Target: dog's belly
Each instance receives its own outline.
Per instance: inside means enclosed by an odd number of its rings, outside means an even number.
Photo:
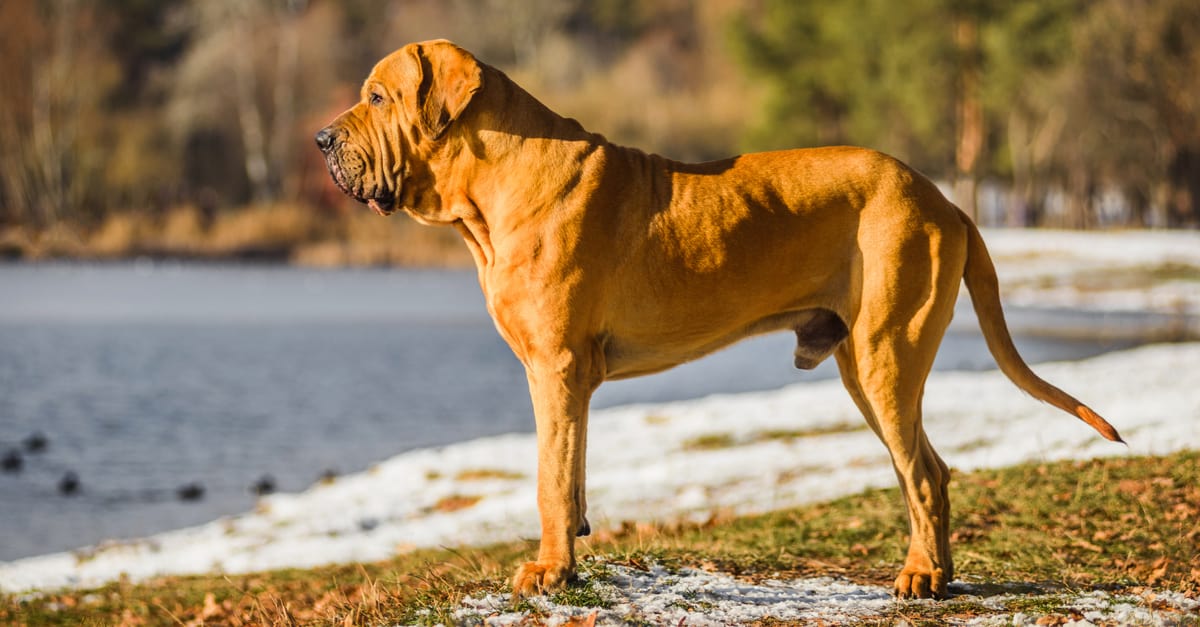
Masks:
[[[663,331],[651,337],[643,333],[629,333],[611,332],[603,339],[607,379],[616,380],[656,373],[699,358],[748,337],[783,330],[793,330],[797,333],[798,345],[796,356],[796,367],[809,369],[824,359],[845,336],[841,319],[830,310],[818,308],[778,312],[750,322],[719,329],[711,329],[703,333],[692,330]],[[801,355],[812,361],[811,365],[802,365]]]

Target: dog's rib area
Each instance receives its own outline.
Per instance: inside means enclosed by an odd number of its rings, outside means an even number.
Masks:
[[[659,343],[652,347],[635,344],[624,340],[618,333],[608,333],[603,342],[607,369],[605,379],[616,380],[660,372],[707,355],[747,337],[785,330],[795,330],[798,340],[796,358],[799,365],[801,351],[811,360],[817,360],[809,368],[814,367],[831,354],[836,347],[849,334],[846,326],[839,315],[829,309],[815,308],[780,312],[749,323],[733,331],[702,342],[692,342],[690,337],[678,344],[679,348]]]

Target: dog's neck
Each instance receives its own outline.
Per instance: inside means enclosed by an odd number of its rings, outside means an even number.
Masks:
[[[498,70],[484,65],[484,88],[479,92],[448,139],[445,156],[434,170],[435,187],[443,207],[442,211],[463,237],[473,256],[482,278],[487,268],[497,262],[496,250],[524,244],[510,240],[516,233],[529,234],[531,225],[554,219],[548,213],[562,209],[562,199],[580,182],[580,172],[597,168],[597,152],[614,148],[603,136],[586,131],[577,121],[556,114]],[[523,180],[535,180],[537,185],[513,184]]]

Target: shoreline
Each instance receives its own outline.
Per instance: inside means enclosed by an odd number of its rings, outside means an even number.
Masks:
[[[0,590],[8,592],[94,586],[123,577],[136,581],[167,574],[252,571],[382,559],[412,549],[429,546],[469,546],[536,536],[533,435],[516,433],[401,454],[360,473],[301,492],[266,496],[252,512],[137,540],[0,563]],[[835,380],[796,384],[779,390],[600,410],[593,415],[589,464],[589,496],[596,529],[618,528],[626,521],[705,520],[715,516],[739,515],[822,501],[895,482],[885,454]],[[1082,361],[1045,364],[1038,371],[1108,416],[1131,444],[1126,448],[1108,444],[1075,419],[1027,399],[998,372],[940,372],[929,377],[926,414],[931,437],[950,465],[960,470],[1001,467],[1027,461],[1161,454],[1200,447],[1200,425],[1176,416],[1200,413],[1200,391],[1172,385],[1178,372],[1200,371],[1200,343],[1147,346]]]

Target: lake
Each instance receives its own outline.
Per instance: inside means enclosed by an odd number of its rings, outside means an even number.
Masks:
[[[224,266],[141,261],[121,264],[0,265],[0,455],[15,450],[23,460],[19,472],[0,472],[0,561],[72,548],[112,538],[137,537],[252,509],[256,499],[250,487],[268,475],[279,491],[301,491],[326,474],[360,471],[397,453],[490,435],[534,430],[524,372],[488,319],[473,271],[409,270],[316,270],[277,266]],[[592,407],[686,399],[711,394],[776,388],[790,383],[836,377],[833,359],[810,373],[792,368],[793,335],[785,333],[751,339],[707,358],[658,375],[602,385]],[[982,369],[995,367],[968,311],[960,306],[959,319],[945,339],[935,368]],[[1133,345],[1133,340],[1020,336],[1017,342],[1028,362],[1075,359]],[[63,496],[57,486],[68,472],[79,477],[79,492]],[[46,436],[45,451],[27,451],[25,440],[35,432]],[[178,492],[187,486],[203,486],[201,498],[183,501]],[[1013,312],[1037,320],[1038,312]]]

